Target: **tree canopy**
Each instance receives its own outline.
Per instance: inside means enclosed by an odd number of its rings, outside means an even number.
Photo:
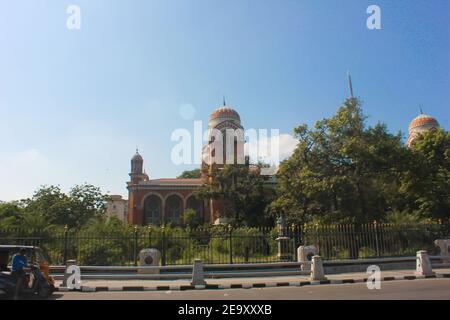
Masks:
[[[266,208],[272,199],[272,192],[264,187],[264,177],[260,173],[260,166],[238,165],[228,164],[221,168],[213,166],[211,170],[205,170],[208,176],[203,185],[196,193],[200,199],[222,199],[226,206],[224,215],[234,224],[238,225],[257,226],[266,225],[268,222],[265,213]]]
[[[419,212],[423,216],[449,216],[449,153],[448,134],[441,130],[432,131],[418,138],[412,149],[406,148],[402,141],[401,133],[393,135],[387,131],[386,125],[379,123],[372,127],[366,124],[366,118],[357,99],[351,98],[346,100],[333,117],[316,122],[312,129],[303,124],[293,130],[299,142],[292,156],[280,164],[278,175],[277,199],[270,205],[273,215],[283,213],[293,222],[305,222],[317,219],[326,222],[352,222],[359,223],[385,219],[387,213],[409,209],[411,214]]]
[[[191,170],[183,171],[182,174],[177,177],[178,178],[200,178],[201,174],[201,170],[199,169],[195,169]]]
[[[402,178],[402,182],[400,191],[406,203],[405,207],[412,212],[418,213],[425,217],[431,217],[439,219],[448,218],[450,215],[450,133],[439,128],[419,135],[414,141],[409,151],[408,165]]]
[[[0,203],[0,219],[2,227],[11,227],[18,226],[26,228],[36,228],[43,229],[52,226],[66,226],[78,229],[86,225],[90,220],[101,216],[105,213],[106,207],[105,203],[110,197],[101,193],[100,189],[88,184],[74,186],[67,194],[61,191],[60,187],[56,186],[43,186],[35,192],[33,197],[19,201],[6,203]]]

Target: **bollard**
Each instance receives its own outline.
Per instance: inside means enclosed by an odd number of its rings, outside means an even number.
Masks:
[[[139,266],[159,266],[161,261],[161,254],[158,249],[152,248],[143,248],[139,253]],[[160,269],[158,268],[141,268],[136,272],[139,274],[156,274],[160,273]]]
[[[313,256],[318,254],[317,253],[317,248],[314,246],[299,246],[297,250],[297,261],[301,263],[304,262],[309,262],[311,261]],[[310,271],[311,269],[311,265],[309,264],[302,264],[300,268],[301,268],[302,271]]]
[[[326,280],[327,278],[325,277],[323,265],[321,257],[317,255],[316,255],[312,257],[311,276],[311,281],[315,281]]]
[[[200,259],[195,259],[194,261],[192,277],[191,285],[195,286],[198,285],[206,285],[206,283],[204,279],[204,274],[202,262]]]
[[[431,262],[427,253],[427,251],[423,250],[422,251],[418,251],[416,257],[416,275],[429,276],[433,275],[434,273],[432,270]]]

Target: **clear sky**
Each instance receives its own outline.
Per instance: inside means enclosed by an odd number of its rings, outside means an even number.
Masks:
[[[65,191],[74,184],[86,182],[99,186],[106,192],[125,195],[131,156],[138,145],[150,178],[171,177],[196,166],[176,166],[170,160],[171,150],[176,143],[169,138],[176,128],[193,129],[193,120],[207,121],[208,114],[222,102],[222,95],[239,112],[245,128],[277,128],[282,133],[291,133],[293,128],[302,123],[313,124],[316,120],[330,116],[347,96],[346,71],[351,70],[355,95],[361,98],[370,123],[385,122],[390,131],[406,133],[408,122],[417,115],[421,104],[425,113],[435,116],[444,128],[449,129],[450,73],[450,0],[372,0],[159,0],[69,0],[0,0],[0,201],[29,197],[41,184],[59,184]],[[372,4],[380,5],[382,30],[370,30],[366,27],[367,7]],[[68,30],[66,9],[73,3],[81,8],[81,30]],[[186,121],[180,113],[180,107],[191,105],[195,111],[194,117]]]

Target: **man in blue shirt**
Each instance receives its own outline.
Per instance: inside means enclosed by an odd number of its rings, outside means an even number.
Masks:
[[[26,255],[27,249],[23,248],[21,249],[20,249],[19,253],[15,254],[12,259],[12,269],[11,267],[12,274],[16,280],[16,289],[14,299],[18,299],[20,291],[26,278],[26,274],[24,268],[28,267],[27,266],[27,260]]]

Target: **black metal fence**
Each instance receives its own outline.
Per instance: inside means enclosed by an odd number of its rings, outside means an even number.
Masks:
[[[65,230],[51,231],[14,229],[0,230],[0,245],[33,245],[41,247],[47,254],[52,264],[62,264],[69,259],[76,259],[79,265],[136,265],[138,260],[139,251],[145,248],[157,248],[161,253],[161,265],[191,264],[195,258],[200,258],[205,263],[217,264],[232,263],[253,263],[287,261],[297,261],[297,248],[301,245],[315,245],[323,259],[351,259],[378,257],[409,256],[415,255],[416,251],[423,249],[432,251],[436,249],[433,243],[435,239],[450,237],[450,228],[448,223],[433,223],[413,225],[401,225],[372,223],[363,225],[316,225],[290,226],[283,229],[277,228],[233,228],[225,226],[212,226],[194,229],[150,228],[144,227],[111,232],[89,232]]]

